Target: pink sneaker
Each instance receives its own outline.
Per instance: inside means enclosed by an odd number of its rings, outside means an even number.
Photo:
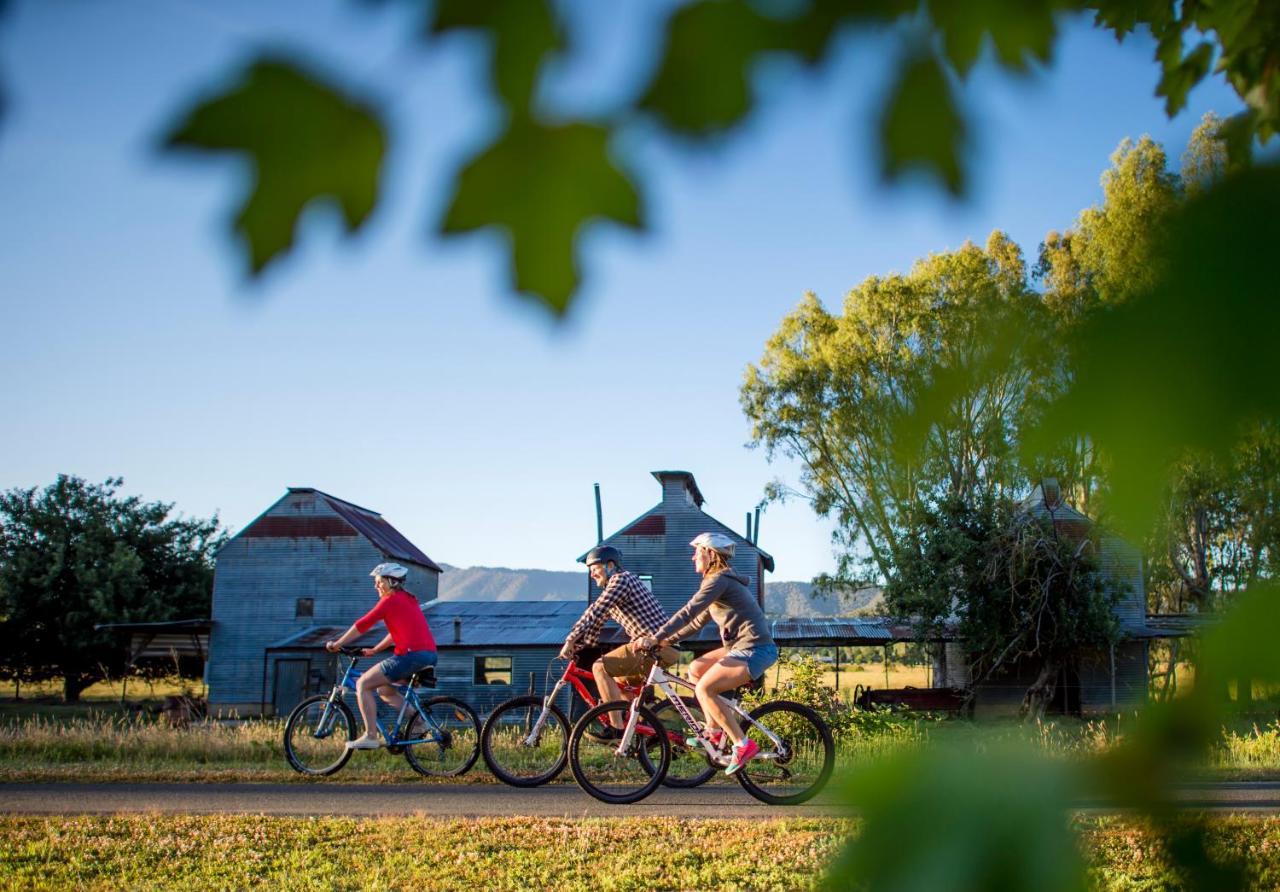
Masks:
[[[746,763],[759,754],[759,747],[753,740],[747,739],[743,744],[733,746],[731,761],[725,771],[725,775],[732,775],[738,772]]]

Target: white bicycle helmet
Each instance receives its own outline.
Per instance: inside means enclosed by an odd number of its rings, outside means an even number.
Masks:
[[[375,577],[388,577],[394,579],[403,579],[407,577],[408,573],[408,569],[398,563],[390,562],[385,562],[378,565],[371,571],[369,575]]]
[[[712,550],[719,554],[727,560],[733,559],[737,545],[729,536],[715,532],[704,532],[693,539],[689,544],[696,548],[700,547]]]

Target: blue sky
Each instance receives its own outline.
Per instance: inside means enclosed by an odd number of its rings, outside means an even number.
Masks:
[[[907,270],[915,259],[1005,230],[1033,260],[1039,241],[1100,198],[1099,178],[1120,139],[1148,134],[1164,143],[1174,163],[1203,112],[1233,113],[1240,102],[1218,77],[1198,88],[1178,118],[1165,119],[1149,38],[1117,41],[1075,19],[1048,70],[1017,79],[981,63],[962,96],[978,123],[972,198],[957,204],[924,182],[886,191],[878,182],[872,149],[876,108],[899,44],[888,34],[855,37],[816,77],[778,64],[759,73],[765,103],[740,134],[709,149],[672,142],[638,125],[616,147],[624,163],[645,175],[648,235],[598,226],[583,239],[584,285],[569,319],[561,325],[509,290],[500,242],[486,235],[440,242],[429,235],[446,199],[444,175],[489,134],[497,119],[478,88],[482,60],[473,41],[415,42],[412,4],[230,0],[210,9],[195,0],[15,2],[0,23],[0,80],[9,103],[0,130],[0,488],[45,485],[62,471],[95,480],[123,475],[127,491],[241,528],[291,486],[313,486],[380,511],[437,562],[565,569],[595,540],[592,482],[601,483],[607,533],[658,501],[652,469],[685,469],[695,474],[711,514],[738,529],[771,478],[796,481],[795,467],[743,447],[750,434],[736,397],[744,368],[807,289],[833,307],[862,278]],[[237,163],[162,159],[155,146],[184,104],[264,46],[283,49],[348,76],[352,87],[388,102],[394,139],[383,201],[365,232],[345,240],[334,216],[323,209],[307,214],[293,255],[251,282],[226,230],[246,178]],[[581,53],[553,68],[547,100],[579,111],[603,108],[633,85],[659,17],[655,4],[567,2]],[[765,509],[760,544],[777,558],[777,579],[805,579],[833,567],[829,525],[795,502]]]

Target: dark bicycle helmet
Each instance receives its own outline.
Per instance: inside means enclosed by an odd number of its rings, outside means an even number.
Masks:
[[[585,564],[589,567],[597,563],[606,562],[612,562],[618,567],[622,567],[622,555],[619,550],[611,546],[598,546],[588,552],[585,559]]]

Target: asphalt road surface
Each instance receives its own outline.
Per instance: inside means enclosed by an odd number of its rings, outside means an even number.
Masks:
[[[738,787],[724,785],[687,790],[661,789],[640,803],[615,807],[594,800],[572,785],[558,784],[526,790],[498,785],[362,785],[322,783],[302,784],[0,784],[0,814],[99,814],[136,813],[318,815],[422,815],[445,817],[507,816],[567,817],[656,816],[709,818],[718,817],[812,817],[848,814],[825,795],[798,807],[772,807],[756,801]],[[1185,808],[1227,812],[1280,813],[1280,782],[1242,782],[1183,785],[1176,793]],[[1107,810],[1095,803],[1080,802],[1081,811]]]

